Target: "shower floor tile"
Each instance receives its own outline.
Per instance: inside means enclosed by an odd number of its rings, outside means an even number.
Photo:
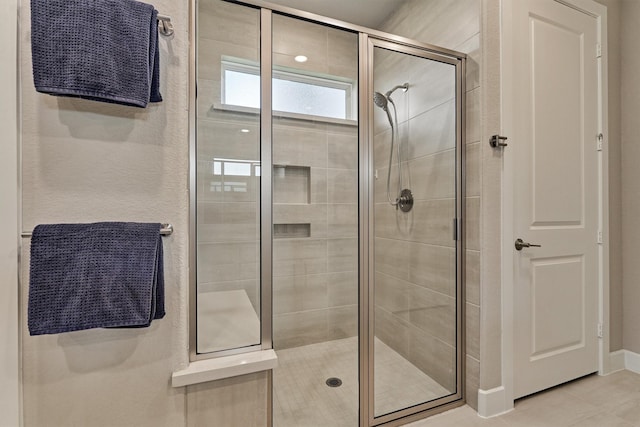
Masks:
[[[277,351],[279,367],[274,370],[274,427],[303,427],[342,426],[354,427],[358,425],[358,356],[357,337],[348,338]],[[447,390],[417,368],[388,346],[376,338],[375,345],[375,390],[376,414],[382,414],[417,404],[450,394]],[[336,377],[342,380],[342,386],[333,388],[324,382],[331,377]]]

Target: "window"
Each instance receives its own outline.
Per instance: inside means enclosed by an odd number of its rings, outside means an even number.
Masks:
[[[273,70],[273,108],[274,112],[288,113],[348,120],[352,119],[352,102],[353,82],[335,77],[315,76],[303,73],[299,70]],[[234,106],[255,109],[260,108],[260,79],[258,66],[229,60],[222,60],[223,87],[222,98],[222,104],[226,106]]]

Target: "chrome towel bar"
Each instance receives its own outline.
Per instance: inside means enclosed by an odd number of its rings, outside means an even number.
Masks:
[[[161,235],[166,236],[171,235],[173,232],[173,227],[171,224],[167,223],[163,223],[160,232]],[[32,232],[22,232],[21,235],[23,238],[30,237],[32,236]]]

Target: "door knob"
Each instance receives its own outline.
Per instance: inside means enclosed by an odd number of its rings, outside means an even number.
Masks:
[[[520,251],[524,248],[535,247],[541,247],[541,245],[528,243],[529,242],[524,242],[522,239],[518,238],[515,242],[515,246],[516,250]]]

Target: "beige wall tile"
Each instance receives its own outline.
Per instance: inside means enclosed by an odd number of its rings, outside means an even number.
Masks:
[[[354,135],[344,134],[328,134],[328,168],[351,169],[358,170],[358,142],[357,131]]]
[[[274,278],[273,283],[273,314],[281,314],[328,308],[328,302],[327,278],[326,274],[313,274],[315,275],[291,276],[287,276]]]
[[[402,356],[406,358],[409,357],[409,352],[410,328],[407,322],[379,307],[375,307],[374,332],[375,336]]]
[[[355,81],[358,79],[358,39],[357,34],[345,31],[335,29],[327,28],[327,49],[329,53],[328,58],[328,72],[330,75],[339,76],[351,79]]]
[[[258,274],[258,259],[259,244],[256,242],[247,242],[245,243],[204,243],[198,245],[197,258],[198,277],[199,281],[211,283],[228,281],[256,279]]]
[[[401,239],[408,239],[411,234],[413,223],[413,212],[405,213],[398,210],[393,206],[389,205],[386,201],[375,204],[375,211],[374,218],[375,236],[384,238],[400,240]]]
[[[352,272],[358,270],[358,238],[332,238],[327,240],[327,272]]]
[[[350,305],[348,306],[334,307],[327,309],[328,328],[327,335],[327,340],[334,340],[357,336],[358,332],[358,309],[357,305]]]
[[[455,67],[449,64],[441,63],[426,59],[422,59],[412,70],[412,74],[409,79],[410,88],[407,93],[409,96],[409,117],[414,118],[430,110],[455,98]]]
[[[399,278],[405,280],[409,280],[409,257],[410,253],[409,249],[410,243],[406,241],[400,240],[381,238],[375,238],[375,252],[375,271]]]
[[[467,143],[471,143],[480,141],[480,89],[476,88],[467,92],[466,97],[466,133],[465,137]]]
[[[465,368],[466,373],[465,378],[466,381],[465,394],[466,403],[472,408],[477,411],[478,407],[478,395],[480,371],[480,364],[479,360],[467,355],[466,358]]]
[[[464,253],[466,257],[465,262],[465,267],[466,301],[479,306],[480,304],[480,252],[476,251],[468,250]]]
[[[257,202],[220,203],[202,202],[198,204],[197,231],[198,243],[224,242],[255,241],[259,240],[259,207]]]
[[[327,221],[328,229],[327,233],[329,238],[356,237],[358,233],[358,206],[355,202],[351,204],[331,204],[327,206],[328,216]]]
[[[311,167],[311,196],[310,203],[315,205],[318,204],[327,203],[327,189],[328,185],[327,181],[328,169]]]
[[[419,201],[415,203],[412,212],[414,213],[413,226],[411,233],[411,239],[418,242],[446,246],[454,246],[453,233],[454,203],[453,199],[451,200]]]
[[[352,204],[358,200],[358,174],[356,169],[333,169],[328,172],[327,189],[328,187],[328,203],[332,204],[341,203]]]
[[[327,28],[323,26],[304,21],[278,15],[274,15],[273,20],[273,57],[274,65],[292,67],[303,70],[307,70],[315,72],[328,73]],[[304,63],[297,63],[292,59],[298,55],[304,55],[308,57],[308,61]]]
[[[466,182],[465,180],[466,188],[466,196],[468,197],[480,195],[481,166],[480,153],[481,149],[480,142],[475,143],[466,144]]]
[[[309,204],[311,199],[310,194],[311,189],[310,180],[310,168],[297,166],[274,166],[273,171],[273,203],[302,204]]]
[[[260,36],[259,31],[260,27],[259,22],[259,10],[252,9],[228,3],[220,2],[203,1],[198,3],[198,34],[199,38],[210,39],[253,48],[258,48]]]
[[[215,158],[260,161],[260,146],[259,125],[256,120],[252,118],[243,122],[237,121],[233,122],[202,118],[198,120],[198,135],[197,156],[198,160],[212,162]],[[241,132],[242,128],[250,131],[247,133]]]
[[[328,301],[328,305],[333,307],[358,304],[358,272],[354,270],[355,271],[351,271],[332,273],[328,273],[327,276]]]
[[[455,293],[456,262],[455,255],[455,248],[451,247],[436,246],[417,243],[409,243],[408,251],[409,267],[409,280],[410,282],[443,294],[454,297]]]
[[[392,276],[377,272],[376,271],[375,278],[374,304],[376,308],[380,308],[394,316],[405,320],[409,320],[410,301],[412,285],[409,283]]]
[[[455,186],[456,180],[456,154],[454,149],[432,155],[421,157],[411,161],[407,164],[410,175],[410,182],[406,185],[411,189],[415,200],[443,199],[448,198],[454,198],[456,194],[456,190]]]
[[[327,237],[327,206],[323,204],[310,204],[306,205],[300,204],[273,204],[273,220],[274,224],[298,224],[309,223],[311,228],[311,238],[315,239]]]
[[[468,355],[478,360],[480,359],[480,307],[466,302],[466,351]]]
[[[321,132],[298,129],[288,126],[286,127],[273,125],[273,158],[274,164],[284,165],[307,166],[326,168],[327,164],[327,137],[325,132]]]
[[[468,197],[466,200],[466,223],[465,221],[466,229],[466,248],[472,250],[480,250],[480,232],[479,228],[480,216],[480,197]]]
[[[456,388],[455,348],[425,333],[420,329],[411,326],[410,331],[410,337],[409,360],[416,366],[448,390],[454,392]]]
[[[273,243],[273,273],[274,277],[325,273],[327,268],[327,241],[323,239],[276,239]]]
[[[273,342],[275,350],[301,346],[321,342],[327,340],[327,309],[317,310],[275,315],[273,316]]]
[[[454,149],[456,145],[456,125],[455,104],[453,100],[444,103],[417,116],[410,120],[409,125],[408,152],[408,158],[413,159],[446,150]]]
[[[457,323],[455,298],[424,288],[418,286],[412,285],[409,294],[409,321],[415,327],[420,329],[426,333],[452,346],[456,346],[456,325]]]

